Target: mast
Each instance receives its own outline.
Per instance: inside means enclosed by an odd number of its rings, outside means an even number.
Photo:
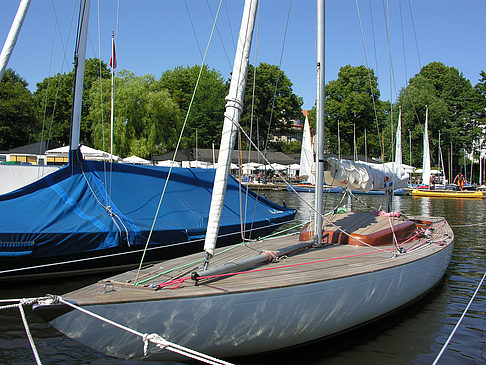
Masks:
[[[2,78],[15,45],[28,9],[30,4],[30,0],[22,0],[19,5],[16,15],[14,19],[6,40],[4,46],[0,55],[0,82]]]
[[[111,103],[110,126],[110,161],[113,162],[113,151],[114,129],[114,79],[115,69],[117,66],[114,38],[114,32],[112,29],[112,55],[110,61],[110,65],[112,69],[111,76]]]
[[[246,0],[245,3],[238,41],[229,93],[226,99],[227,101],[220,148],[219,153],[215,176],[204,248],[207,253],[205,267],[206,268],[209,262],[209,258],[213,256],[217,238],[228,178],[232,152],[236,136],[239,119],[243,106],[243,99],[246,83],[246,77],[248,68],[251,44],[258,5],[258,0]]]
[[[78,26],[78,38],[76,43],[75,56],[75,82],[74,95],[73,108],[72,125],[70,151],[79,149],[80,137],[80,125],[84,75],[86,50],[87,36],[90,4],[90,0],[84,0],[80,6],[80,23]]]
[[[422,168],[423,166],[422,177],[422,184],[429,185],[430,185],[430,152],[429,148],[428,129],[428,108],[426,105],[426,110],[425,125],[423,139],[423,161]]]
[[[322,216],[323,204],[323,187],[324,181],[323,177],[324,171],[324,105],[325,94],[324,92],[325,78],[325,39],[324,35],[325,27],[325,0],[318,0],[317,5],[317,84],[316,122],[317,140],[316,178],[315,193],[315,205],[316,211],[314,232],[316,232],[316,243],[322,244],[322,232],[323,220]]]

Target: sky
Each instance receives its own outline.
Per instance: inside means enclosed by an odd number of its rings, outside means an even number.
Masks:
[[[337,79],[340,67],[366,65],[376,71],[382,100],[396,100],[399,92],[421,68],[431,62],[437,61],[456,68],[474,85],[478,82],[480,72],[486,69],[486,38],[483,25],[486,18],[486,0],[326,0],[326,51],[325,74],[326,82]],[[109,64],[111,53],[111,31],[116,31],[117,71],[126,69],[138,75],[151,74],[159,78],[164,70],[201,64],[220,0],[91,0],[89,38],[87,57],[97,57]],[[316,0],[261,0],[258,30],[255,34],[250,62],[256,64],[263,62],[279,66],[293,84],[293,92],[304,99],[303,109],[311,109],[315,102],[316,88],[316,4]],[[73,62],[74,42],[79,0],[33,0],[31,4],[8,67],[12,68],[29,83],[29,89],[35,91],[37,82],[60,72],[70,72]],[[206,61],[209,67],[218,71],[226,79],[230,78],[244,0],[223,0],[218,16],[217,27],[208,50]],[[0,43],[5,41],[20,0],[3,0],[0,15]],[[389,21],[390,42],[387,35],[387,17]]]

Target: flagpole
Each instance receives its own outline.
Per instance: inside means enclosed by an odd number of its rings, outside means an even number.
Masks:
[[[112,29],[112,54],[110,62],[110,65],[112,69],[111,76],[111,115],[110,122],[111,126],[110,141],[110,162],[113,162],[113,145],[114,123],[114,74],[116,66],[116,59],[114,39],[114,32]]]

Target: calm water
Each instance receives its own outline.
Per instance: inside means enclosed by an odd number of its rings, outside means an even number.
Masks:
[[[457,322],[475,290],[486,268],[486,200],[464,200],[396,197],[394,203],[401,210],[411,215],[427,214],[446,217],[455,231],[455,246],[451,263],[444,278],[436,288],[420,301],[381,321],[331,340],[319,342],[303,347],[262,357],[238,360],[242,364],[266,364],[270,362],[277,364],[354,364],[358,363],[389,364],[431,364]],[[60,334],[30,312],[26,310],[31,331],[43,364],[140,364],[140,362],[108,358],[93,351]],[[483,285],[439,364],[486,364],[486,284]],[[33,364],[34,360],[21,320],[19,310],[2,310],[0,314],[0,363],[11,364]],[[15,298],[39,296],[46,293],[61,294],[67,291],[90,283],[98,278],[90,278],[56,281],[0,287],[0,298]],[[300,216],[305,220],[310,214],[310,209],[296,199],[294,194],[286,192],[268,192],[267,197],[276,202],[284,200],[288,206],[298,208]],[[377,208],[383,202],[381,197],[366,196],[359,198],[366,204]],[[324,199],[326,207],[331,208],[339,203],[339,195],[330,195]],[[332,306],[332,297],[321,304]],[[312,194],[305,194],[306,198],[313,202]],[[362,209],[362,205],[355,203],[354,209]]]

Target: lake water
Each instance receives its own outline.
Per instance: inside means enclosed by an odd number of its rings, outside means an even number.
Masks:
[[[330,340],[317,342],[306,346],[269,355],[237,360],[241,364],[354,364],[432,364],[463,312],[486,270],[486,200],[437,199],[410,197],[395,197],[394,204],[402,211],[410,215],[424,215],[445,216],[455,232],[455,246],[451,262],[446,274],[437,287],[422,299],[401,311],[363,328]],[[139,364],[143,362],[109,358],[95,352],[62,335],[26,309],[26,313],[31,332],[43,364]],[[452,340],[438,364],[486,364],[486,283],[484,283]],[[0,310],[0,364],[31,364],[35,362],[21,319],[18,309]],[[40,296],[47,293],[60,294],[98,280],[94,277],[12,285],[0,284],[0,298],[16,298]],[[285,201],[287,206],[298,208],[300,218],[305,219],[310,216],[310,209],[296,198],[295,194],[286,192],[265,192],[268,198],[278,203]],[[376,208],[382,203],[382,196],[358,196],[363,203]],[[325,197],[326,208],[342,205],[339,201],[340,195],[331,194]],[[333,306],[332,298],[327,298],[323,305]],[[355,202],[353,209],[362,210],[364,206]],[[313,194],[305,194],[306,199],[312,204]]]

